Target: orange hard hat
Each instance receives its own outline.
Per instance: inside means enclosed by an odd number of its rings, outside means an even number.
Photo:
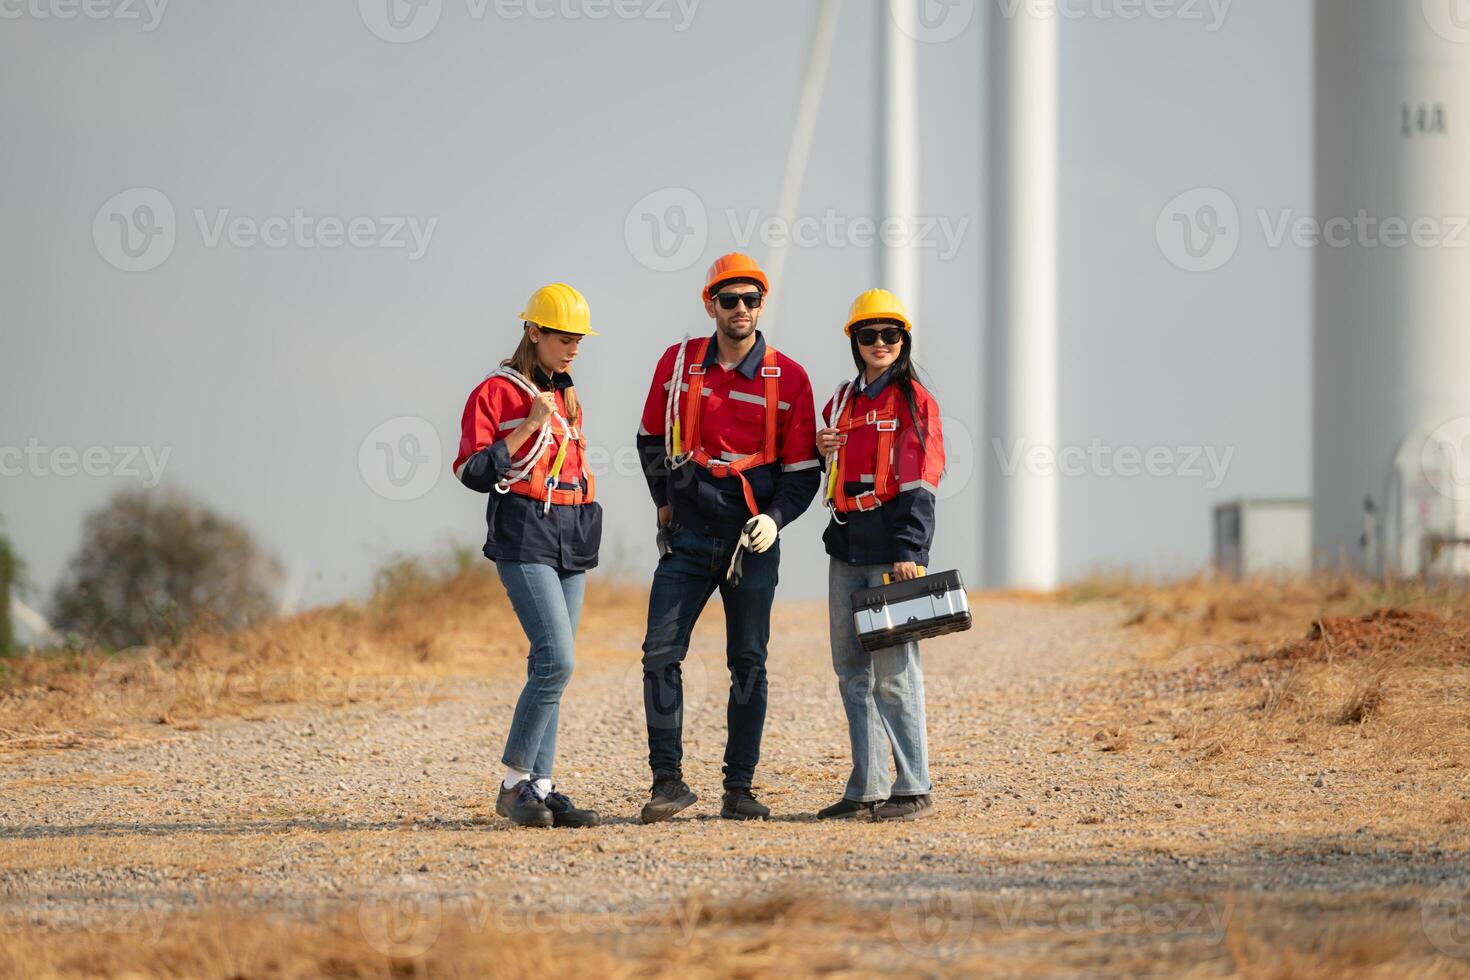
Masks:
[[[725,283],[736,280],[749,280],[758,284],[763,292],[769,292],[769,283],[764,273],[754,259],[741,253],[728,253],[715,260],[708,270],[706,284],[702,296],[707,300],[712,298],[717,287]]]

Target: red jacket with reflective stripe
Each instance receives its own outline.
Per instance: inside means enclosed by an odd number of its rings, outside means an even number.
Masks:
[[[653,499],[657,505],[672,504],[675,523],[714,537],[734,537],[751,518],[738,477],[717,477],[691,461],[671,475],[664,461],[665,413],[679,343],[668,348],[658,360],[644,408],[637,439]],[[815,450],[815,417],[811,385],[804,368],[778,350],[777,365],[780,369],[776,461],[745,471],[759,507],[782,527],[798,518],[810,504],[820,482],[820,463]],[[757,330],[756,344],[741,363],[728,372],[718,364],[716,342],[712,337],[704,362],[704,392],[700,427],[704,450],[731,461],[763,450],[766,395],[759,369],[766,352],[765,340]],[[685,392],[695,345],[691,343],[679,394]]]
[[[946,465],[939,406],[930,393],[916,380],[913,387],[917,418],[923,424],[924,440],[921,446],[914,413],[900,390],[893,403],[899,426],[894,442],[892,464],[899,495],[873,511],[844,513],[845,526],[832,519],[823,537],[829,555],[852,564],[885,564],[907,560],[927,566],[935,529],[935,505],[939,481]],[[873,489],[878,441],[878,430],[869,424],[853,428],[843,449],[847,492],[854,496]],[[891,383],[887,372],[852,397],[852,418],[856,420],[878,407]],[[828,426],[835,424],[833,400],[827,401],[822,414]]]
[[[594,501],[577,505],[553,505],[548,509],[540,502],[516,493],[501,494],[493,489],[497,481],[519,467],[533,443],[534,434],[512,461],[504,439],[529,416],[531,396],[506,379],[491,377],[479,384],[470,395],[462,416],[462,438],[453,471],[466,487],[488,495],[486,516],[487,536],[483,551],[488,558],[545,564],[569,571],[581,571],[596,567],[602,529],[602,506]],[[584,484],[584,456],[576,441],[571,442],[558,480],[562,489]],[[564,390],[572,384],[570,376],[560,373],[551,378],[539,371],[534,381],[543,390],[552,389],[564,418],[566,413]],[[560,427],[553,421],[553,433],[560,439]],[[588,412],[582,403],[583,426]],[[545,452],[555,453],[555,445]]]

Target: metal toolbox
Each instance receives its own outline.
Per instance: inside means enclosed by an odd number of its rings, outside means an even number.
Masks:
[[[851,599],[857,635],[864,650],[873,651],[925,638],[967,630],[972,627],[972,616],[960,573],[953,571],[922,575],[916,579],[860,590],[854,593]]]

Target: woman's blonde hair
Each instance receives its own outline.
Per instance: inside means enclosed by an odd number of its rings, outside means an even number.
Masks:
[[[536,379],[536,374],[539,364],[536,354],[536,344],[530,339],[529,328],[533,325],[528,323],[524,325],[523,334],[519,343],[512,354],[502,362],[502,366],[514,369],[528,380],[531,384],[539,389]],[[573,387],[564,391],[563,395],[567,411],[567,422],[575,427],[580,425],[580,407]],[[538,327],[544,333],[557,333],[546,329]]]

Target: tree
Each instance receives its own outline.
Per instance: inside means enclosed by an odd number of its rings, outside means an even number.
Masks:
[[[19,587],[22,571],[22,567],[9,542],[4,536],[0,536],[0,656],[7,653],[13,648],[14,638],[11,617],[11,593],[13,588]]]
[[[116,494],[104,508],[87,515],[81,548],[73,558],[53,600],[55,626],[109,647],[174,641],[191,625],[237,629],[269,614],[273,608],[272,593],[281,576],[279,565],[257,547],[247,529],[175,491],[127,491]]]

